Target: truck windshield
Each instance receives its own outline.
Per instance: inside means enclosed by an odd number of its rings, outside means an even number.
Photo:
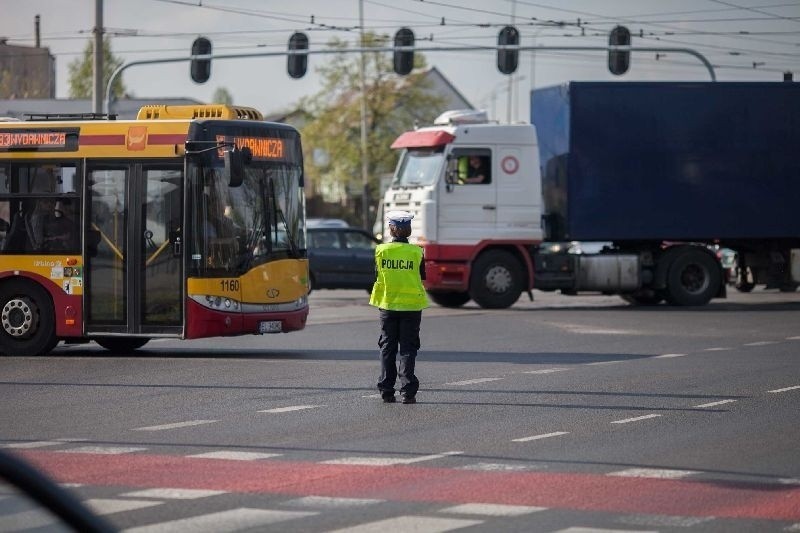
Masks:
[[[420,186],[433,185],[442,172],[442,166],[445,162],[443,151],[439,150],[422,149],[411,149],[404,152],[398,165],[392,184],[394,186]]]

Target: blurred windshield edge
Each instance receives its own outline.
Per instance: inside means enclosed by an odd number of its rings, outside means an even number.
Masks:
[[[10,485],[17,488],[76,531],[93,533],[98,532],[113,532],[117,530],[109,524],[94,514],[74,496],[21,458],[4,451],[0,450],[0,478],[4,480]]]

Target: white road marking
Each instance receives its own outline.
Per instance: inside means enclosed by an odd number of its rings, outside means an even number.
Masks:
[[[6,532],[17,531],[28,531],[37,528],[42,528],[56,524],[56,519],[48,512],[42,509],[37,509],[33,510],[23,511],[15,513],[0,515],[0,531]],[[63,528],[64,524],[59,521],[58,525]]]
[[[783,484],[796,485],[800,485],[800,478],[782,478],[778,480],[778,483]]]
[[[372,499],[344,498],[316,496],[308,496],[295,499],[285,502],[286,505],[302,507],[308,507],[326,509],[351,508],[375,504],[384,502],[386,500]]]
[[[696,471],[687,470],[667,469],[641,468],[631,468],[606,474],[607,476],[624,477],[649,478],[668,479],[679,479],[699,473]]]
[[[578,324],[556,324],[557,327],[569,330],[570,333],[583,334],[610,335],[642,335],[642,332],[635,330],[612,329],[596,327]]]
[[[664,515],[652,515],[642,514],[640,515],[629,515],[620,517],[615,521],[623,524],[652,527],[676,527],[689,528],[715,519],[715,517],[692,517]]]
[[[730,403],[734,403],[738,400],[730,399],[725,399],[727,400],[722,400],[703,404],[692,406],[695,408],[704,408],[713,407]]]
[[[121,497],[142,498],[148,498],[172,500],[188,500],[209,497],[228,493],[226,491],[199,489],[167,488],[153,488],[130,492],[120,495]]]
[[[605,365],[618,364],[624,362],[620,360],[613,360],[611,361],[601,361],[589,363],[586,365],[593,366]]]
[[[683,353],[666,353],[668,354],[664,354],[656,356],[655,358],[671,358],[682,357],[687,355],[689,354]]]
[[[475,379],[454,382],[444,383],[443,386],[460,386],[476,384],[501,380],[504,378],[479,378]]]
[[[363,524],[356,526],[335,530],[328,533],[384,533],[387,531],[405,531],[435,533],[439,533],[476,525],[483,524],[482,520],[475,520],[443,518],[436,518],[420,516],[400,516],[398,517]]]
[[[281,456],[283,454],[273,453],[247,452],[242,451],[217,451],[213,452],[208,452],[186,456],[190,458],[211,459],[234,460],[244,461],[265,459],[277,457]]]
[[[93,511],[99,515],[106,515],[162,505],[163,502],[158,501],[136,500],[97,499],[90,499],[83,502]]]
[[[243,508],[239,508],[209,514],[148,525],[124,530],[124,533],[182,533],[188,531],[195,533],[207,532],[212,533],[229,533],[244,530],[257,530],[266,525],[319,514],[314,512],[286,511]]]
[[[298,405],[294,406],[290,406],[278,408],[269,409],[265,410],[260,410],[257,412],[268,413],[281,413],[297,411],[325,407],[325,405]]]
[[[755,342],[745,343],[744,346],[761,346],[775,344],[779,343],[776,341],[757,341],[759,342]]]
[[[525,471],[530,469],[530,467],[523,465],[517,465],[498,463],[478,463],[459,467],[462,470],[485,471]]]
[[[766,391],[769,393],[780,393],[798,389],[800,389],[800,385],[795,385],[797,386],[792,386],[784,388]]]
[[[383,466],[402,465],[444,458],[450,456],[463,454],[463,451],[450,451],[436,454],[406,458],[392,458],[370,457],[351,457],[324,461],[320,464],[366,465],[364,466]]]
[[[791,337],[786,337],[786,340],[800,340],[800,336],[789,336]]]
[[[531,436],[513,439],[512,438],[512,442],[525,442],[553,437],[564,435],[568,434],[570,432],[561,431],[557,431],[559,432],[554,432],[550,433]]]
[[[467,503],[446,508],[439,511],[444,513],[465,514],[487,516],[497,517],[502,516],[521,516],[532,513],[547,510],[547,508],[542,507],[511,505],[493,504]]]
[[[31,441],[29,442],[7,443],[2,445],[3,448],[22,449],[38,448],[63,444],[63,442],[51,441]]]
[[[382,397],[381,393],[374,393],[376,394],[364,395],[363,394],[362,398],[380,398]]]
[[[710,347],[712,348],[707,348],[702,351],[728,351],[732,349],[728,347]]]
[[[556,531],[552,533],[658,533],[657,531],[647,530],[647,531],[628,529],[602,529],[594,527],[569,527],[566,529],[560,529]]]
[[[147,448],[137,447],[126,447],[104,446],[83,446],[81,447],[63,450],[58,450],[59,453],[74,453],[97,454],[111,455],[133,453],[147,450]]]
[[[639,421],[659,417],[663,416],[660,414],[651,414],[647,415],[642,416],[625,419],[610,422],[613,424],[622,424]]]
[[[800,523],[795,523],[785,528],[784,531],[791,532],[800,532]]]
[[[191,420],[193,421],[188,421],[152,426],[142,427],[132,429],[135,431],[156,431],[174,429],[194,426],[208,424],[217,422],[220,420]]]
[[[521,373],[526,374],[547,374],[559,372],[568,370],[568,368],[547,368],[549,369],[544,369],[528,371],[524,371]]]

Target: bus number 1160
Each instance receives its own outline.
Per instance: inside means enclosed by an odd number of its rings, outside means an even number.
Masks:
[[[235,279],[225,279],[220,280],[221,288],[224,292],[238,292],[240,288],[239,280]]]

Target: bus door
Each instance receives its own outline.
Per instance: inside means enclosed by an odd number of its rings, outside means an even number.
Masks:
[[[180,336],[183,330],[184,288],[182,224],[183,220],[183,168],[177,165],[141,162],[118,164],[88,161],[86,215],[87,225],[85,279],[86,283],[85,300],[86,332],[91,335],[102,334],[152,336]]]

